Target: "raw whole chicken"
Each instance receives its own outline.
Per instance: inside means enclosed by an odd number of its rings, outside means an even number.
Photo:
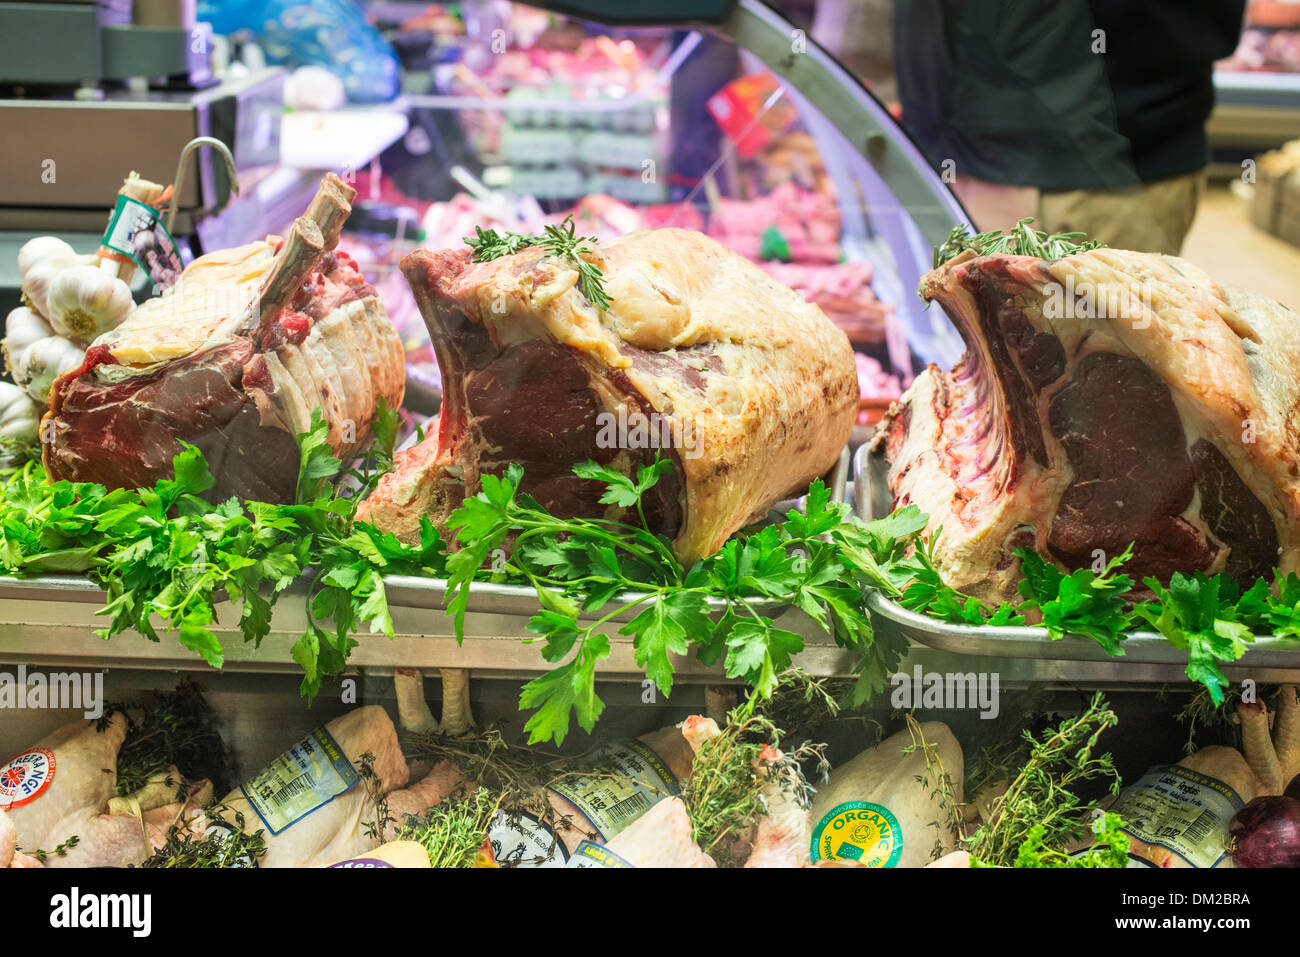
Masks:
[[[716,863],[692,840],[692,826],[684,803],[679,797],[671,797],[659,802],[604,846],[632,867],[689,868],[716,868]]]
[[[904,729],[832,770],[828,783],[818,790],[811,815],[815,823],[811,845],[814,862],[831,858],[858,861],[872,867],[922,867],[929,862],[937,846],[944,854],[956,848],[957,834],[944,822],[963,802],[964,767],[962,749],[947,726],[938,722],[920,723],[916,731]],[[943,801],[952,801],[953,808],[945,809]]]
[[[1127,786],[1111,808],[1123,818],[1129,839],[1129,857],[1157,868],[1175,868],[1231,866],[1224,844],[1233,814],[1256,797],[1254,773],[1239,751],[1229,747],[1207,746],[1171,765],[1152,768],[1143,777]],[[1222,793],[1225,785],[1237,799]]]
[[[373,823],[375,800],[356,769],[364,754],[371,754],[375,785],[381,795],[389,795],[406,785],[410,774],[401,752],[393,722],[382,707],[373,705],[357,708],[326,723],[323,730],[342,752],[332,761],[312,757],[325,749],[321,737],[309,737],[252,779],[229,793],[223,800],[222,820],[234,825],[234,813],[243,814],[245,834],[262,829],[268,851],[257,863],[262,867],[311,867],[360,856],[377,845],[375,837],[366,833],[366,823]],[[283,802],[315,789],[318,801],[335,788],[347,790],[301,816]],[[252,789],[272,812],[278,833],[273,833],[245,793]],[[314,771],[295,774],[295,768],[306,765]]]
[[[5,811],[0,810],[0,868],[33,868],[42,866],[38,860],[17,850],[17,832],[14,824]]]
[[[110,799],[107,810],[88,819],[78,831],[78,843],[61,855],[49,855],[45,865],[52,868],[127,867],[141,864],[166,842],[169,827],[182,826],[200,814],[203,807],[211,801],[213,793],[211,782],[202,781],[189,786],[173,767],[168,775],[173,785],[164,789],[148,787],[125,799]]]
[[[614,742],[597,751],[587,763],[609,769],[607,776],[589,776],[581,770],[562,775],[546,790],[545,797],[550,806],[550,825],[529,818],[526,824],[502,812],[494,823],[490,836],[493,846],[520,841],[535,849],[563,845],[565,856],[574,853],[583,842],[605,843],[615,839],[689,779],[694,751],[688,738],[718,733],[714,721],[693,715],[680,726],[671,726],[639,736],[635,741]],[[421,673],[412,669],[400,669],[395,676],[399,716],[403,729],[427,732],[440,728],[424,698]],[[465,672],[444,672],[443,733],[455,733],[456,728],[468,730],[472,725]],[[476,785],[445,760],[434,765],[425,778],[430,785],[422,800],[434,794],[470,793]],[[541,855],[552,866],[561,861]]]
[[[29,784],[39,775],[45,775],[33,795],[3,808],[16,829],[17,846],[30,854],[36,850],[52,851],[75,835],[80,839],[115,794],[117,756],[125,738],[127,725],[125,716],[116,711],[108,720],[104,729],[97,730],[95,721],[76,720],[61,727],[0,768],[0,794],[9,795],[8,785],[24,777]],[[35,770],[38,766],[23,759],[30,755],[39,755],[51,765],[46,771]]]

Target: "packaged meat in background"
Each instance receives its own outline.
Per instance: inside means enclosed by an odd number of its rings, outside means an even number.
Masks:
[[[433,767],[425,779],[442,778],[446,797],[454,794],[460,805],[447,813],[470,812],[463,817],[477,819],[470,801],[481,792],[488,814],[483,818],[486,858],[494,866],[545,867],[564,866],[584,843],[599,847],[610,846],[650,811],[680,794],[694,772],[692,739],[718,733],[715,723],[696,715],[677,725],[601,745],[581,759],[564,761],[560,767],[532,768],[506,776],[531,781],[531,793],[492,791],[506,782],[486,766],[476,779],[455,762],[436,756],[450,753],[448,745],[462,754],[478,745],[473,735],[467,683],[454,673],[451,686],[444,679],[443,722],[434,719],[424,699],[421,673],[412,669],[401,669],[397,676],[399,712],[407,753],[435,758],[412,757],[412,767]],[[425,817],[390,812],[394,819],[393,835],[418,837],[439,830],[440,807],[432,802]],[[658,825],[639,827],[621,846],[641,846],[643,842],[654,843]],[[653,819],[676,829],[680,823],[670,809]],[[491,749],[495,738],[481,739]],[[430,850],[441,858],[442,846]],[[463,862],[463,852],[449,856]],[[526,802],[518,807],[509,802],[518,800]]]
[[[821,308],[832,322],[846,333],[853,344],[882,344],[885,340],[885,324],[893,309],[876,298],[871,286],[875,267],[865,262],[846,262],[817,266],[776,261],[762,261],[760,267],[779,282],[790,287]]]
[[[840,241],[842,224],[840,211],[833,196],[802,189],[792,183],[784,183],[766,195],[752,199],[719,198],[710,213],[707,233],[741,255],[753,261],[777,259],[800,264],[829,265],[839,262],[842,256]]]
[[[857,352],[855,356],[861,400],[858,421],[859,425],[876,425],[883,419],[892,404],[899,399],[903,391],[898,376],[886,372],[881,363],[873,357]]]
[[[1229,822],[1256,794],[1253,773],[1240,753],[1231,747],[1207,746],[1172,765],[1157,765],[1123,791],[1110,809],[1122,817],[1130,840],[1130,857],[1151,867],[1183,867],[1208,868],[1231,865],[1226,850]]]

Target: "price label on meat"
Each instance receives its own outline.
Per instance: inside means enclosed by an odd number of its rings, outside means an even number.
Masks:
[[[170,288],[178,280],[183,266],[176,242],[161,221],[157,210],[129,196],[119,194],[116,206],[102,240],[102,245],[134,260],[144,271],[154,285],[162,289]]]
[[[1152,768],[1136,783],[1121,794],[1111,810],[1123,817],[1126,832],[1143,842],[1165,848],[1181,858],[1192,867],[1214,868],[1226,855],[1224,844],[1228,824],[1235,813],[1243,807],[1243,802],[1233,789],[1223,782],[1179,765],[1165,765]]]
[[[565,778],[551,787],[552,791],[573,804],[594,828],[602,841],[607,842],[664,797],[678,794],[680,789],[675,776],[659,756],[644,743],[636,740],[625,740],[608,745],[597,751],[592,760],[593,766],[606,769],[600,773],[576,774]]]
[[[564,867],[569,854],[552,830],[535,817],[524,812],[497,811],[489,827],[488,838],[492,846],[494,859],[499,866],[532,867]]]
[[[833,859],[858,861],[868,867],[889,868],[896,867],[903,851],[903,837],[897,818],[887,807],[867,802],[845,802],[831,809],[817,824],[812,835],[810,854],[812,860]]]
[[[567,866],[573,868],[633,868],[632,864],[608,849],[592,842],[584,840],[576,848]]]
[[[54,753],[44,748],[32,748],[0,766],[0,810],[7,810],[25,805],[36,799],[54,781],[56,762]]]
[[[351,789],[359,779],[359,774],[326,729],[318,728],[292,747],[242,786],[242,791],[271,833],[278,834],[293,823]]]

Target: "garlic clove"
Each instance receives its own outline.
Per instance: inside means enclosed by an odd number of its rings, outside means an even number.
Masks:
[[[52,385],[58,377],[80,365],[84,359],[84,351],[66,339],[59,336],[51,336],[33,343],[26,349],[18,360],[13,371],[14,380],[24,387],[32,398],[47,405]]]
[[[41,236],[30,240],[21,247],[18,257],[18,263],[20,276],[25,276],[29,269],[39,261],[50,258],[70,259],[76,256],[75,250],[65,241],[53,236]]]
[[[41,259],[30,267],[22,276],[21,289],[24,300],[43,318],[50,319],[49,297],[53,281],[60,272],[66,268],[77,265],[79,257],[73,255],[68,257],[52,256]]]
[[[34,342],[52,335],[54,330],[33,310],[27,307],[19,307],[8,314],[5,324],[5,337],[1,343],[6,371],[10,371],[15,367],[17,358]],[[0,395],[0,405],[5,400]]]

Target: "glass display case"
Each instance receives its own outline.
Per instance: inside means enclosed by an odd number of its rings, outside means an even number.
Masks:
[[[48,865],[393,866],[392,838],[422,841],[418,818],[452,796],[479,840],[434,863],[557,866],[642,860],[611,842],[671,796],[688,796],[693,757],[720,731],[749,746],[779,726],[817,738],[754,751],[773,769],[843,765],[892,730],[921,734],[919,780],[933,772],[921,725],[898,723],[889,675],[993,676],[991,712],[941,702],[932,715],[948,723],[967,751],[1028,715],[1099,713],[1077,689],[1109,688],[1122,718],[1151,728],[1148,739],[1114,745],[1126,777],[1179,750],[1178,707],[1204,704],[1187,686],[1182,657],[1156,638],[1125,663],[1026,627],[969,636],[872,601],[827,550],[833,541],[873,567],[872,545],[832,535],[873,511],[866,451],[877,424],[926,366],[953,367],[966,349],[950,319],[916,294],[964,210],[884,107],[802,31],[758,0],[738,0],[699,22],[609,26],[507,3],[371,4],[370,15],[402,63],[402,90],[392,103],[338,111],[359,132],[367,111],[384,114],[384,148],[309,170],[324,183],[309,204],[260,208],[259,239],[229,250],[198,238],[177,253],[182,278],[149,272],[152,295],[84,342],[43,325],[54,292],[26,279],[41,255],[102,274],[144,266],[144,247],[92,249],[25,246],[23,321],[77,352],[59,371],[25,452],[9,460],[0,555],[0,692],[25,702],[0,709],[0,753],[35,794],[0,794],[20,829],[19,851]],[[659,382],[654,412],[713,402],[741,451],[698,470],[689,455],[623,445],[580,476],[579,525],[546,525],[573,478],[543,470],[577,430],[574,408],[646,412],[624,381]],[[76,828],[24,832],[22,813],[58,782],[34,764],[51,754],[74,780],[79,741],[117,770]],[[845,805],[823,808],[806,788],[796,802],[810,829],[783,863],[862,856],[858,844],[820,852],[818,837]],[[761,403],[734,405],[712,378],[729,359],[723,346],[762,356]],[[1300,675],[1290,649],[1268,645],[1230,674],[1282,685]],[[117,210],[143,210],[148,242],[162,241],[165,192],[121,195]],[[654,299],[642,328],[597,305]],[[743,863],[754,849],[713,836],[710,862]],[[776,692],[786,711],[755,710],[747,685]],[[700,547],[689,522],[706,507],[720,513]],[[505,369],[501,356],[549,336],[546,348]],[[309,109],[282,127],[324,139]],[[823,694],[850,698],[861,676],[856,711],[838,716]],[[462,786],[491,779],[494,805],[475,803]],[[929,834],[909,839],[907,864],[929,860]],[[681,858],[645,857],[645,863],[699,862],[703,839]],[[566,330],[556,333],[551,302],[570,302]],[[610,360],[598,342],[612,327],[623,341]],[[216,800],[215,825],[192,826],[200,809]],[[715,477],[736,472],[723,508]],[[1146,692],[1176,682],[1173,704]],[[259,170],[255,183],[303,172]]]

